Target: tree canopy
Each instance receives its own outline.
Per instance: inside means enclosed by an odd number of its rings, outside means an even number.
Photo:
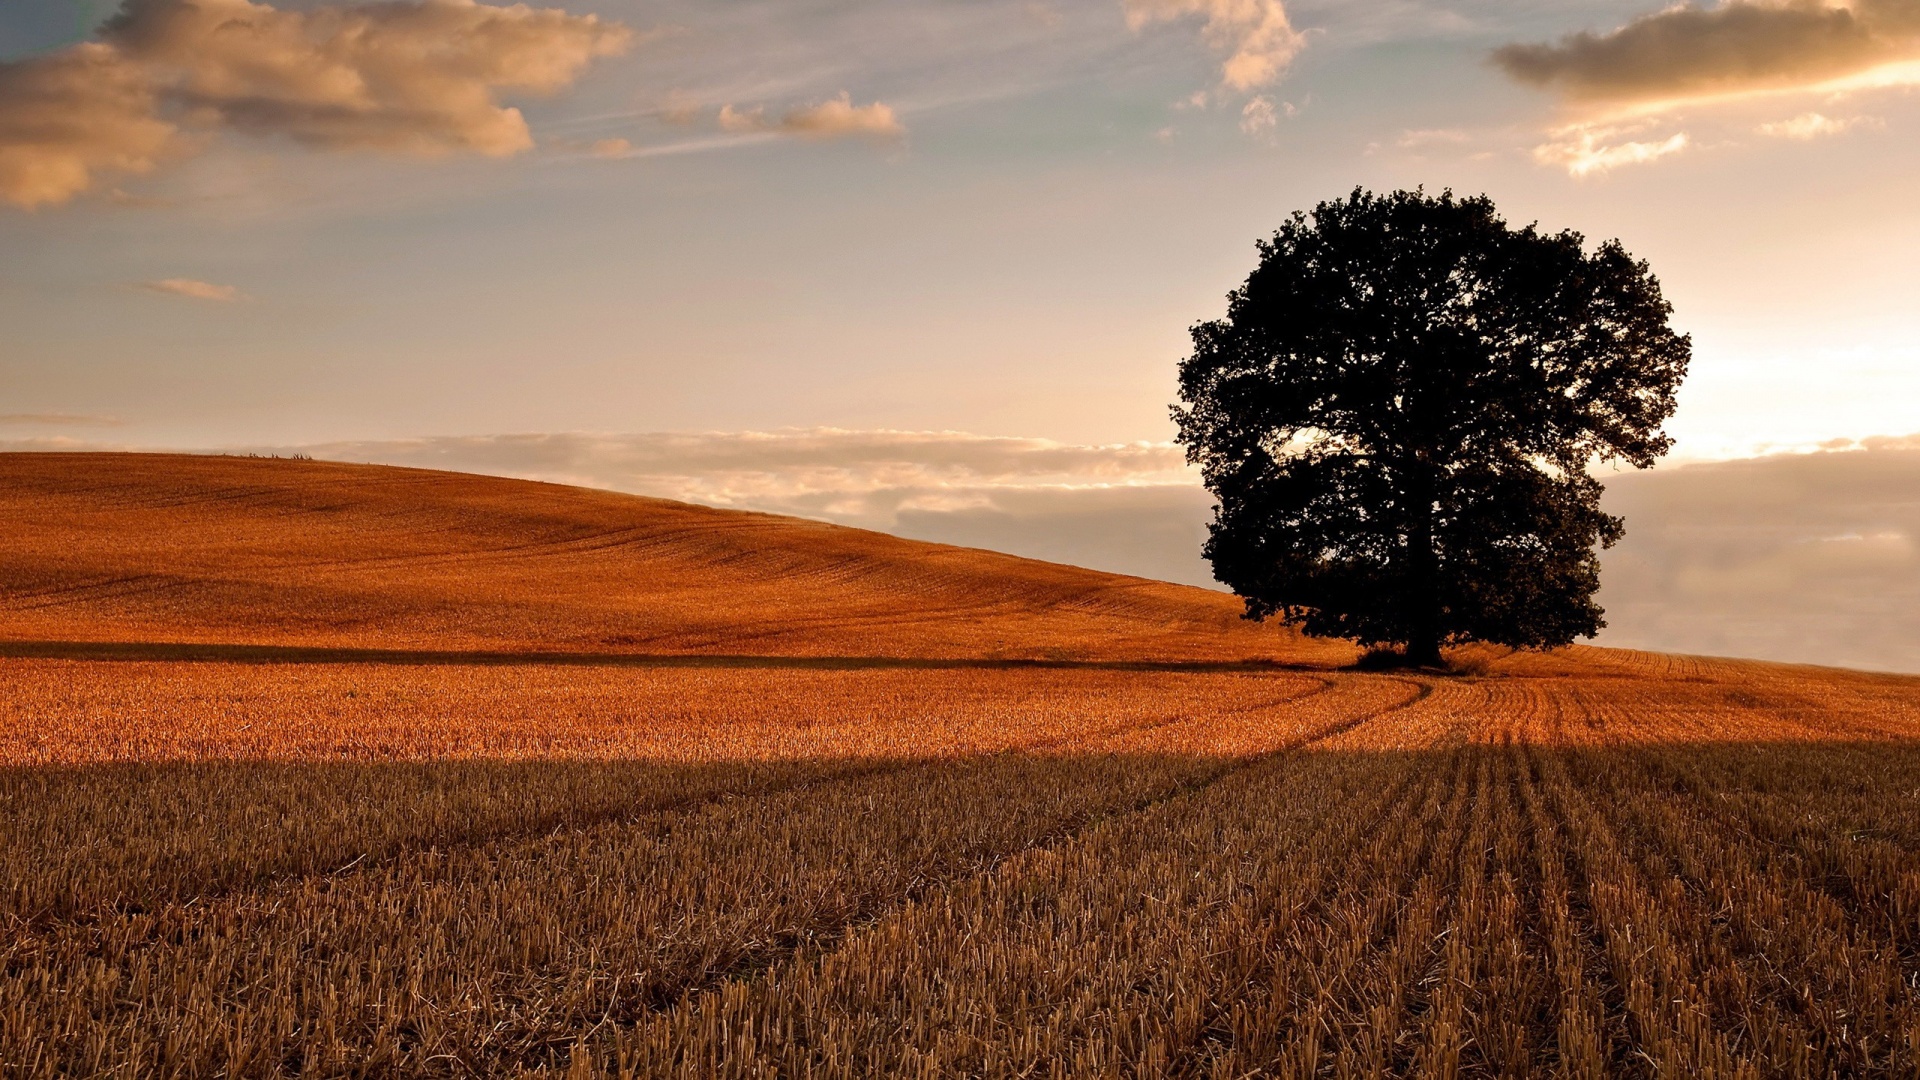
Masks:
[[[1612,546],[1624,523],[1600,510],[1601,485],[1588,470],[1602,460],[1647,468],[1672,445],[1662,429],[1690,360],[1691,340],[1669,327],[1670,308],[1649,268],[1612,240],[1589,250],[1581,234],[1509,227],[1487,197],[1356,191],[1293,216],[1259,247],[1259,265],[1229,299],[1227,317],[1192,327],[1193,353],[1179,365],[1178,435],[1218,502],[1205,551],[1217,578],[1244,598],[1248,618],[1280,617],[1312,635],[1403,647],[1413,662],[1438,664],[1442,645],[1479,640],[1527,649],[1560,646],[1601,629],[1596,545]]]

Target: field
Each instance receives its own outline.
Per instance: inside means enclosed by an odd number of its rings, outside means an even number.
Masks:
[[[0,460],[0,710],[0,1068],[6,1076],[1870,1076],[1920,1073],[1920,678],[1579,648],[1549,655],[1465,653],[1456,675],[1358,672],[1348,651],[1236,622],[1230,597],[798,523],[507,481],[301,462],[13,455]],[[594,531],[619,543],[553,540]]]

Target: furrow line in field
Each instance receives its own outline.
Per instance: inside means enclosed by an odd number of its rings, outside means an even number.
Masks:
[[[722,800],[775,796],[911,767],[915,762],[875,762],[849,758],[846,762],[804,763],[821,771],[755,786],[736,786],[727,782],[738,769],[722,771],[719,783],[657,800],[642,798],[570,812],[566,810],[513,818],[509,823],[407,837],[353,851],[333,851],[322,866],[308,856],[280,865],[252,866],[246,874],[222,878],[210,875],[206,866],[184,866],[143,877],[143,883],[158,890],[67,904],[43,903],[23,914],[18,896],[34,882],[17,881],[9,910],[0,914],[0,923],[15,933],[39,933],[64,925],[83,925],[172,904],[204,904],[240,894],[277,888],[292,879],[320,880],[348,873],[372,871],[408,854],[429,851],[448,855],[493,844],[609,825],[638,825],[642,819],[663,815],[691,813]],[[770,770],[784,763],[767,763]]]
[[[1756,1075],[1754,1064],[1735,1047],[1723,1015],[1717,1015],[1703,980],[1714,977],[1707,952],[1697,948],[1690,929],[1705,920],[1689,901],[1683,886],[1633,841],[1567,771],[1562,756],[1543,756],[1550,778],[1547,789],[1571,842],[1578,868],[1577,889],[1590,918],[1588,929],[1605,954],[1614,980],[1622,989],[1631,1039],[1657,1074],[1733,1077]]]
[[[1455,790],[1446,794],[1447,772],[1429,771],[1413,800],[1391,799],[1377,818],[1313,844],[1314,865],[1304,875],[1308,883],[1325,874],[1312,901],[1262,913],[1261,936],[1271,950],[1256,962],[1256,976],[1277,992],[1265,1019],[1276,1027],[1261,1055],[1259,1043],[1215,1045],[1189,1042],[1170,1072],[1189,1075],[1224,1072],[1234,1076],[1267,1069],[1313,1073],[1331,1055],[1362,1071],[1387,1067],[1417,1004],[1409,1001],[1418,962],[1431,953],[1434,923],[1446,901],[1434,884],[1433,865],[1445,861],[1451,835],[1447,827],[1459,805],[1459,755],[1450,755]],[[1225,1010],[1216,1007],[1217,1018],[1209,1028],[1248,1033],[1245,1013],[1236,1025]]]
[[[1913,921],[1920,912],[1920,874],[1912,863],[1920,838],[1914,819],[1916,780],[1912,757],[1881,747],[1872,752],[1847,753],[1844,762],[1856,773],[1874,769],[1906,768],[1869,795],[1843,791],[1835,781],[1805,776],[1806,750],[1791,764],[1801,792],[1811,787],[1829,793],[1824,800],[1807,800],[1802,793],[1755,791],[1749,778],[1755,762],[1733,763],[1730,750],[1710,756],[1651,753],[1644,760],[1687,791],[1694,812],[1747,839],[1771,871],[1785,872],[1839,904],[1856,928],[1879,927],[1900,959],[1908,985],[1920,985],[1920,930]]]
[[[1274,929],[1283,945],[1269,961],[1282,979],[1295,985],[1290,1008],[1299,1015],[1279,1052],[1266,1060],[1252,1054],[1235,1054],[1207,1064],[1236,1074],[1265,1069],[1302,1074],[1318,1073],[1329,1059],[1341,1061],[1357,1072],[1385,1071],[1400,1054],[1427,1006],[1420,974],[1432,964],[1437,950],[1435,929],[1448,905],[1438,867],[1450,861],[1458,841],[1456,826],[1465,794],[1462,756],[1455,749],[1443,770],[1430,770],[1419,799],[1385,818],[1360,857],[1342,866],[1338,850],[1318,853],[1344,872],[1334,893]]]
[[[1864,919],[1811,873],[1803,860],[1756,835],[1745,823],[1663,790],[1664,769],[1656,762],[1635,754],[1638,778],[1624,768],[1609,776],[1607,792],[1648,846],[1657,849],[1712,913],[1726,952],[1713,969],[1725,986],[1718,995],[1740,1019],[1739,1028],[1774,1062],[1791,1063],[1804,1050],[1852,1075],[1893,1068],[1911,1048],[1903,1031],[1903,1006],[1911,1007],[1913,998],[1892,940],[1874,940],[1869,929],[1876,920]]]
[[[1241,948],[1241,937],[1219,933],[1242,924],[1260,894],[1245,891],[1264,874],[1288,875],[1298,863],[1258,845],[1265,868],[1243,866],[1235,829],[1285,829],[1289,814],[1302,814],[1312,833],[1332,827],[1356,830],[1375,820],[1365,806],[1377,800],[1384,811],[1398,800],[1398,784],[1380,784],[1365,760],[1342,754],[1292,754],[1282,751],[1250,762],[1187,792],[1126,815],[1119,815],[907,903],[827,948],[812,949],[751,982],[735,980],[685,1000],[638,1029],[609,1028],[597,1034],[604,1066],[620,1061],[640,1075],[752,1075],[759,1071],[840,1075],[906,1070],[946,1074],[1018,1073],[1036,1066],[1019,1048],[1041,1038],[1067,1039],[1043,1055],[1079,1071],[1106,1072],[1122,1059],[1170,1066],[1171,1034],[1109,1026],[1133,1015],[1102,996],[1144,978],[1152,1003],[1175,1003],[1169,1027],[1198,1039],[1206,1023],[1195,988],[1158,987],[1169,979],[1210,977],[1205,965],[1222,948]],[[1329,769],[1355,769],[1352,795],[1282,801],[1282,812],[1230,827],[1225,822],[1245,817],[1248,791],[1275,784],[1270,768],[1290,777],[1286,791]],[[846,1059],[844,1034],[876,1025],[888,1033],[880,1043],[913,1059]],[[1036,1026],[981,1016],[990,1003],[1007,1010],[1048,1009],[1055,1019],[1035,1018]],[[1263,933],[1300,924],[1293,916],[1318,888],[1261,924]],[[1013,1045],[973,1035],[983,1023],[997,1032],[1005,1022],[1029,1034]],[[1329,812],[1367,791],[1359,816],[1328,820]],[[1171,974],[1151,960],[1168,948],[1187,962]],[[1087,948],[1123,950],[1098,960],[1074,955]],[[1146,842],[1169,832],[1195,842]],[[1193,911],[1195,891],[1217,898]],[[1172,938],[1138,939],[1155,926]],[[1193,858],[1224,865],[1177,868]],[[1379,819],[1404,824],[1399,815],[1381,813]],[[1075,1035],[1083,1021],[1103,1025]],[[1131,941],[1147,956],[1125,950]]]
[[[1351,814],[1327,814],[1327,808],[1297,807],[1299,813],[1317,811],[1316,831],[1303,836],[1296,848],[1306,856],[1293,861],[1286,850],[1271,852],[1273,863],[1287,862],[1285,869],[1260,882],[1247,900],[1246,931],[1228,923],[1215,935],[1230,943],[1238,962],[1232,983],[1205,998],[1209,1005],[1196,1033],[1174,1049],[1166,1072],[1176,1075],[1216,1072],[1245,1073],[1317,1045],[1330,1023],[1319,1006],[1309,1008],[1315,1019],[1303,1025],[1297,1009],[1316,980],[1301,962],[1302,933],[1311,922],[1325,920],[1338,903],[1352,903],[1354,883],[1394,863],[1395,853],[1410,843],[1426,844],[1417,800],[1411,813],[1407,809],[1408,794],[1418,780],[1433,781],[1409,768],[1379,785],[1376,797],[1349,807]],[[1209,912],[1174,913],[1171,918],[1203,919]],[[1209,972],[1196,973],[1196,981],[1206,981]],[[1396,927],[1407,923],[1396,913]]]
[[[1189,808],[1223,790],[1223,782],[1243,786],[1253,771],[1267,763],[1307,760],[1285,751],[1319,743],[1370,719],[1407,707],[1425,698],[1427,686],[1398,680],[1415,691],[1405,700],[1357,715],[1287,747],[1242,763],[1185,791],[1125,815],[1118,815],[1063,836],[1003,864],[1010,869],[1038,861],[1047,866],[1101,837],[1151,824],[1161,829],[1160,820],[1176,800]],[[784,970],[788,977],[802,977],[819,964],[834,965],[835,958],[855,955],[874,938],[913,932],[889,926],[923,916],[935,902],[932,893],[909,900],[846,936],[828,948],[807,950],[821,959],[808,963],[791,962],[766,969],[776,982]],[[690,995],[652,1025],[654,1029],[686,1022],[706,1023],[719,1009],[721,1013],[750,1004],[741,998],[755,993],[765,982],[732,980],[699,995]],[[989,890],[1008,876],[1019,877],[1018,872],[1007,868],[998,872],[984,871],[940,889],[948,911],[958,898]],[[1153,846],[1142,843],[1128,848],[1133,858],[1162,858]],[[692,1068],[693,1073],[722,1064],[705,1062]],[[616,1041],[624,1036],[623,1028],[614,1028]],[[657,1067],[672,1069],[666,1062],[655,1061]],[[738,1063],[726,1066],[738,1073]]]
[[[1525,1076],[1538,1054],[1541,1031],[1538,983],[1544,972],[1544,959],[1528,912],[1529,884],[1535,884],[1530,832],[1519,809],[1517,754],[1510,725],[1472,751],[1477,766],[1473,825],[1462,846],[1455,896],[1457,931],[1446,940],[1447,988],[1458,1034],[1451,1048],[1452,1071],[1469,1075]],[[1512,719],[1529,722],[1525,713]]]
[[[1543,790],[1537,747],[1522,747],[1521,754],[1520,793],[1537,860],[1535,902],[1536,926],[1547,942],[1547,958],[1559,1003],[1550,1029],[1559,1076],[1593,1080],[1636,1072],[1627,1065],[1628,1048],[1624,993],[1611,977],[1603,946],[1597,942],[1594,915],[1573,889],[1578,870],[1568,871],[1576,855],[1564,842],[1564,822]]]
[[[709,783],[662,798],[649,799],[643,791],[632,802],[602,803],[587,807],[540,808],[488,828],[463,819],[447,831],[410,836],[355,850],[332,849],[325,865],[316,865],[311,854],[280,866],[253,864],[246,874],[224,878],[204,866],[185,866],[143,874],[144,884],[161,886],[158,891],[85,900],[56,894],[36,905],[23,897],[60,887],[43,879],[45,868],[14,882],[0,881],[0,900],[12,901],[0,913],[0,923],[15,932],[35,932],[60,923],[83,923],[124,913],[131,904],[136,912],[169,903],[203,903],[240,892],[271,888],[286,879],[374,869],[414,851],[431,850],[446,854],[568,830],[590,829],[602,825],[637,824],[641,818],[689,814],[719,800],[762,798],[803,791],[829,783],[849,783],[926,764],[925,759],[848,759],[840,760],[748,763],[730,768],[692,766],[678,771],[711,774]],[[1191,712],[1179,712],[1084,732],[1073,732],[1003,749],[999,753],[1042,753],[1078,745],[1092,747],[1125,735],[1150,732],[1195,719]],[[1263,711],[1297,703],[1328,692],[1338,684],[1322,676],[1309,689],[1218,711],[1220,716]],[[753,782],[752,773],[798,772],[769,782]],[[610,768],[644,769],[643,763],[610,763]],[[560,767],[580,771],[579,763],[565,763]],[[659,828],[671,828],[671,818],[665,818]]]
[[[1320,674],[1325,667],[1275,660],[1219,660],[1085,659],[1030,657],[975,658],[931,656],[767,654],[696,652],[623,652],[450,649],[440,650],[318,645],[177,641],[0,640],[0,659],[93,662],[276,665],[372,665],[433,668],[488,667],[757,669],[839,671],[897,670],[914,671],[1105,671],[1177,674]],[[751,638],[729,632],[723,639],[733,643]],[[772,637],[789,631],[784,628],[766,632]],[[685,638],[685,631],[674,631],[672,636]]]
[[[1457,1069],[1463,1036],[1461,988],[1456,985],[1457,944],[1462,932],[1460,882],[1480,853],[1472,841],[1482,812],[1475,774],[1479,756],[1466,747],[1455,746],[1451,794],[1444,814],[1437,823],[1438,839],[1431,845],[1411,897],[1424,917],[1409,926],[1418,933],[1408,935],[1409,961],[1402,968],[1407,1005],[1397,1024],[1384,1031],[1385,1045],[1359,1058],[1355,1065],[1377,1076],[1389,1068],[1410,1075],[1436,1075],[1436,1070]]]
[[[1404,764],[1398,775],[1377,782],[1375,795],[1337,815],[1327,807],[1288,806],[1311,824],[1292,847],[1266,853],[1267,873],[1248,882],[1247,895],[1225,917],[1197,903],[1163,913],[1164,921],[1187,923],[1181,930],[1221,941],[1236,962],[1230,973],[1214,974],[1203,967],[1179,974],[1205,990],[1162,1016],[1164,1052],[1143,1057],[1146,1041],[1120,1042],[1106,1052],[1117,1065],[1169,1075],[1248,1074],[1304,1057],[1317,1057],[1329,1036],[1338,1044],[1356,1025],[1370,1021],[1378,1028],[1401,1011],[1369,1006],[1366,981],[1355,972],[1387,969],[1397,958],[1421,897],[1403,895],[1405,880],[1427,856],[1437,815],[1437,777]],[[1370,762],[1337,754],[1324,759],[1364,773],[1376,772]],[[1211,811],[1226,821],[1245,811],[1235,806]],[[1386,978],[1388,993],[1399,991],[1402,979]],[[1269,789],[1284,779],[1277,775],[1263,778]],[[1100,1032],[1087,1037],[1098,1045]]]
[[[63,1005],[33,1030],[6,1023],[25,1015],[0,1001],[0,1053],[43,1044],[61,1069],[135,1057],[159,1030],[192,1034],[170,1051],[197,1071],[234,1071],[312,1044],[316,1024],[337,1034],[312,1051],[321,1068],[421,1069],[447,1052],[498,1063],[539,1058],[560,1038],[598,1020],[625,1023],[718,979],[831,941],[906,897],[976,875],[1006,858],[1211,785],[1246,761],[1101,755],[1089,758],[1009,755],[965,759],[767,798],[724,801],[684,816],[662,836],[639,825],[597,828],[465,851],[419,853],[392,864],[46,936],[13,951],[6,964],[18,976],[0,996],[22,995]]]
[[[1165,791],[1037,837],[1022,848],[996,854],[953,877],[926,881],[910,892],[902,893],[857,914],[833,931],[810,936],[806,944],[815,949],[827,949],[866,928],[901,906],[912,904],[937,891],[949,889],[959,880],[990,876],[1004,863],[1032,851],[1054,848],[1111,821],[1138,816],[1164,804],[1200,793],[1267,760],[1329,740],[1369,721],[1414,704],[1426,697],[1432,687],[1416,682],[1417,690],[1406,701],[1346,718],[1315,733],[1264,753],[1220,759],[1214,768]],[[775,969],[798,950],[798,943],[787,955],[765,958],[715,975],[701,985],[690,987],[674,1001],[656,1001],[651,1008],[681,1007],[728,984],[750,979]],[[1325,678],[1316,689],[1271,703],[1226,710],[1222,714],[1259,711],[1318,696],[1337,688],[1339,682]],[[1150,732],[1197,719],[1186,715],[1129,727],[1085,739],[1092,746],[1113,735]],[[1053,748],[1084,740],[1074,738],[1055,742]]]

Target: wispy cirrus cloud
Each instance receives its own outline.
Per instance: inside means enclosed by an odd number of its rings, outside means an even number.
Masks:
[[[0,425],[44,426],[49,427],[94,426],[120,426],[125,422],[117,417],[106,415],[57,412],[33,412],[0,414]]]
[[[196,139],[224,131],[285,137],[316,148],[385,151],[428,156],[460,152],[506,157],[532,146],[531,136],[520,110],[498,102],[499,91],[550,93],[568,86],[592,60],[624,51],[633,36],[625,26],[557,10],[481,4],[472,0],[393,0],[381,3],[329,4],[286,10],[248,0],[126,0],[96,41],[0,66],[0,198],[26,208],[64,202],[94,186],[103,173],[143,173],[194,149]]]
[[[189,278],[167,278],[140,283],[140,288],[154,292],[197,300],[217,302],[231,302],[244,298],[237,286],[217,284]]]
[[[743,134],[768,133],[827,139],[849,137],[896,139],[906,135],[906,129],[891,106],[878,101],[863,105],[854,105],[849,93],[843,90],[838,96],[816,104],[795,108],[777,116],[769,116],[761,106],[741,110],[728,103],[720,109],[717,121],[721,130]]]

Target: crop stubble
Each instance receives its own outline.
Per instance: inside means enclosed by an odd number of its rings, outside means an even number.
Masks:
[[[1677,678],[1656,659],[1596,653],[1581,669],[1555,658],[1493,660],[1480,677],[990,670],[820,672],[111,664],[9,661],[8,742],[17,764],[4,773],[6,924],[0,1058],[19,1075],[460,1075],[534,1072],[647,1075],[1873,1075],[1912,1071],[1920,1022],[1920,759],[1913,682],[1708,662]]]

